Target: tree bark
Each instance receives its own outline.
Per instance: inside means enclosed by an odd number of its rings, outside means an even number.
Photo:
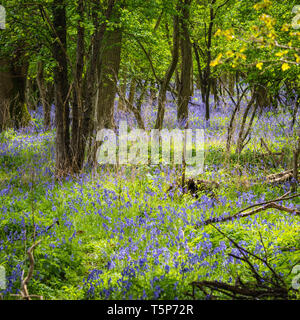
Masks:
[[[44,79],[44,70],[43,63],[41,62],[38,63],[37,77],[36,79],[39,90],[40,97],[40,101],[43,107],[44,117],[44,126],[46,130],[49,130],[50,128],[50,106],[48,102],[47,103],[46,93],[46,89]]]
[[[125,104],[124,97],[126,96],[127,82],[127,74],[125,73],[123,78],[123,82],[120,87],[120,92],[118,104],[118,110],[120,110],[124,111],[125,109]]]
[[[115,98],[117,90],[117,80],[119,71],[121,54],[122,30],[117,28],[112,31],[108,31],[105,36],[105,38],[101,58],[101,70],[100,77],[99,96],[97,108],[97,130],[106,129],[115,129],[114,116],[114,106]]]
[[[300,100],[300,96],[298,93],[297,98],[294,108],[292,116],[292,120],[290,128],[292,130],[294,127],[296,122],[297,116],[299,110]]]
[[[298,128],[297,131],[297,138],[295,150],[293,152],[293,181],[291,190],[292,192],[296,192],[299,181],[298,174],[299,163],[300,149],[300,128]]]
[[[209,122],[210,116],[210,99],[211,79],[211,66],[210,66],[212,59],[211,51],[212,41],[212,36],[215,17],[215,12],[213,6],[216,2],[216,0],[212,0],[211,4],[210,15],[210,21],[208,29],[207,38],[207,60],[206,67],[204,75],[205,97],[205,120]]]
[[[130,83],[129,94],[128,100],[131,105],[135,104],[134,103],[135,93],[136,95],[137,80],[134,78],[133,78]]]
[[[144,101],[147,91],[148,87],[148,80],[145,80],[143,84],[141,85],[140,90],[140,94],[136,104],[136,107],[139,111],[140,113],[142,110],[142,105]]]
[[[103,38],[106,30],[107,25],[107,21],[111,18],[112,13],[115,6],[115,0],[109,0],[105,15],[105,18],[101,24],[99,24],[99,19],[95,11],[94,14],[94,20],[95,32],[92,38],[91,51],[91,55],[87,67],[86,75],[84,79],[83,85],[82,100],[82,124],[80,128],[79,146],[78,151],[80,154],[77,155],[79,159],[82,159],[82,166],[85,153],[85,151],[88,146],[89,139],[92,133],[93,125],[93,117],[95,109],[95,105],[97,90],[96,85],[98,73],[96,72],[99,62],[100,52],[102,45]],[[99,6],[99,2],[95,0],[96,9],[101,10]]]
[[[179,57],[179,18],[177,14],[176,14],[173,19],[174,26],[173,35],[173,40],[172,59],[171,63],[164,77],[161,84],[158,99],[158,112],[156,121],[155,126],[155,128],[160,130],[162,129],[165,111],[165,106],[167,89],[171,79],[173,75],[177,65]]]
[[[10,58],[3,58],[0,62],[0,82],[1,118],[1,128],[4,129],[8,127],[13,127],[18,128],[29,125],[31,118],[27,108],[25,92],[26,88],[26,80],[28,68],[28,62],[24,55],[24,47],[23,49],[20,43]]]
[[[83,25],[84,15],[84,0],[78,0],[77,5],[77,11],[79,18],[77,26],[77,45],[76,64],[75,85],[75,89],[73,95],[72,118],[72,139],[71,143],[72,151],[72,166],[74,171],[77,172],[82,168],[84,153],[79,149],[83,146],[80,145],[80,133],[82,129],[82,117],[83,113],[82,102],[82,77],[83,73],[84,61],[85,48],[84,41],[85,29]]]
[[[188,26],[188,23],[190,15],[190,8],[191,0],[185,0],[181,2],[183,15],[180,19],[180,30],[181,40],[180,38],[182,61],[181,68],[181,72],[179,85],[178,96],[178,104],[177,117],[180,124],[185,128],[188,118],[188,106],[189,102],[192,92],[192,48]]]
[[[237,144],[236,153],[240,155],[245,145],[244,143],[251,130],[253,122],[258,106],[258,105],[255,101],[255,92],[255,88],[250,101],[247,105],[242,118],[241,127],[239,132]],[[248,126],[247,130],[246,127],[246,123],[251,107],[255,102],[255,106],[250,120]]]
[[[199,46],[194,41],[193,43],[193,47],[195,55],[196,63],[197,63],[198,75],[198,83],[197,85],[201,92],[202,100],[203,103],[205,103],[205,94],[204,77],[204,73],[201,67],[200,58],[199,52],[200,50]],[[201,52],[202,54],[202,51]]]
[[[65,53],[67,46],[66,31],[67,27],[66,22],[66,5],[64,0],[53,0],[52,12],[53,16],[53,26],[59,40],[56,40],[53,45],[53,56],[57,64],[54,70],[55,94],[55,104],[56,110],[55,114],[56,130],[56,176],[60,178],[68,174],[70,169],[71,162],[69,125],[70,125],[69,113],[68,94],[69,90],[67,58]]]

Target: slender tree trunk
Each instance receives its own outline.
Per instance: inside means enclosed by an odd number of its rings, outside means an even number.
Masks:
[[[39,90],[40,97],[40,101],[43,107],[44,117],[44,126],[46,130],[49,130],[50,128],[50,106],[48,102],[47,103],[46,93],[46,89],[44,79],[44,70],[43,63],[41,62],[38,63],[37,77],[36,79]]]
[[[65,54],[67,46],[66,31],[67,28],[66,23],[66,5],[64,0],[53,0],[53,7],[52,11],[53,17],[53,26],[55,29],[56,34],[59,40],[56,40],[53,45],[53,56],[57,64],[54,70],[55,94],[55,103],[56,111],[55,115],[56,129],[56,176],[59,178],[64,176],[69,173],[71,162],[69,124],[70,126],[69,114],[68,93],[69,91],[68,74],[67,58]]]
[[[127,74],[125,73],[124,75],[123,82],[120,87],[120,92],[121,94],[119,96],[118,106],[118,110],[123,110],[124,112],[125,108],[125,102],[123,97],[127,96],[126,95],[127,83]]]
[[[174,17],[173,43],[172,58],[172,60],[170,65],[165,75],[160,87],[160,90],[158,98],[158,112],[156,121],[155,128],[160,130],[162,129],[165,111],[165,106],[167,89],[171,79],[173,75],[177,65],[179,56],[179,18],[177,14]]]
[[[227,155],[229,154],[231,146],[233,132],[234,130],[234,125],[237,113],[238,111],[239,113],[241,103],[246,93],[248,88],[244,89],[242,93],[237,96],[237,101],[235,102],[234,98],[231,94],[229,90],[226,88],[225,87],[225,92],[227,89],[227,93],[229,94],[231,100],[235,106],[234,110],[233,110],[232,114],[228,128],[227,138],[226,149]]]
[[[25,98],[25,102],[28,109],[32,110],[36,110],[36,108],[38,104],[38,100],[39,100],[37,92],[38,90],[35,82],[31,79],[27,78],[26,81]]]
[[[72,119],[72,138],[71,142],[72,154],[72,166],[74,171],[77,172],[82,168],[83,160],[83,154],[80,149],[81,148],[80,141],[80,135],[82,123],[83,108],[82,107],[82,77],[83,73],[84,61],[85,48],[84,41],[85,29],[83,25],[84,15],[84,0],[78,0],[77,5],[77,11],[79,18],[77,28],[77,47],[76,64],[75,85],[75,89],[73,92]]]
[[[231,74],[229,74],[228,77],[228,89],[231,95],[234,96],[235,92],[235,77]]]
[[[201,68],[200,58],[199,51],[200,49],[196,43],[194,41],[193,46],[195,55],[196,63],[197,61],[198,75],[198,89],[200,89],[202,98],[202,102],[205,103],[205,94],[204,77],[204,73]]]
[[[231,117],[228,129],[227,140],[226,146],[226,150],[227,154],[229,154],[231,146],[232,137],[233,133],[233,129],[236,115],[240,107],[240,104],[238,103],[236,104]]]
[[[293,112],[292,118],[291,127],[290,126],[291,130],[292,130],[295,125],[297,117],[298,111],[299,111],[300,99],[300,95],[298,95],[297,98]]]
[[[151,81],[150,86],[149,102],[149,106],[152,107],[157,95],[157,91],[155,87],[155,82],[153,81]]]
[[[213,26],[214,26],[215,14],[213,6],[216,2],[216,0],[212,0],[210,12],[210,21],[208,29],[207,38],[207,61],[205,73],[205,81],[204,79],[205,87],[205,120],[209,122],[210,116],[210,99],[211,79],[211,66],[210,66],[212,59],[211,48],[212,44]]]
[[[183,6],[182,10],[183,14],[180,19],[181,51],[182,59],[181,70],[180,83],[178,93],[178,105],[177,116],[179,123],[185,127],[188,119],[188,106],[189,102],[192,92],[192,63],[193,65],[192,56],[192,47],[189,34],[188,23],[190,15],[190,8],[191,0],[185,0],[180,4]]]
[[[298,128],[297,131],[297,140],[295,149],[293,152],[293,178],[292,189],[291,187],[292,192],[296,192],[299,181],[298,175],[299,165],[300,147],[300,128]]]
[[[178,69],[182,69],[182,63],[179,63],[177,66],[177,67],[175,71],[175,88],[178,93],[179,93],[180,89],[180,85],[181,81],[180,76],[180,71],[179,73]]]
[[[145,80],[140,89],[140,95],[137,101],[136,107],[139,111],[140,113],[142,109],[142,105],[144,101],[148,86],[148,80]]]
[[[136,92],[137,82],[135,78],[133,78],[130,83],[129,95],[128,99],[130,104],[133,105],[134,103],[135,94]]]
[[[245,145],[244,143],[246,139],[250,132],[254,118],[255,115],[258,107],[258,104],[255,104],[255,108],[254,108],[247,130],[246,127],[246,123],[248,116],[249,113],[252,106],[255,102],[255,90],[257,89],[254,89],[254,92],[250,101],[246,107],[243,116],[240,130],[239,132],[237,144],[236,153],[239,154],[241,153]]]
[[[125,95],[122,94],[121,90],[117,87],[116,86],[118,93],[119,97],[124,101],[126,108],[127,111],[131,111],[134,115],[136,119],[139,128],[140,128],[144,130],[145,128],[144,122],[141,115],[141,109],[137,103],[137,107],[134,106]],[[142,92],[138,103],[142,103],[140,99],[142,99],[143,92]]]
[[[212,82],[212,91],[214,98],[214,107],[216,108],[218,106],[219,102],[218,89],[217,91],[218,82],[217,78],[213,78],[211,84]]]
[[[51,113],[51,107],[54,103],[54,83],[48,82],[49,83],[45,83],[46,89],[46,101],[48,102],[50,110],[50,115]]]
[[[99,20],[97,16],[94,17],[95,32],[92,38],[92,50],[90,59],[88,63],[86,74],[83,85],[82,100],[83,115],[82,124],[80,127],[79,148],[78,152],[82,153],[77,156],[81,159],[84,159],[85,151],[88,146],[89,139],[91,136],[93,127],[93,119],[95,108],[95,104],[97,91],[95,83],[97,79],[98,73],[96,72],[99,62],[100,52],[102,45],[103,38],[106,30],[107,24],[112,14],[115,4],[116,0],[108,0],[108,4],[103,23],[99,24]],[[99,6],[98,0],[95,5]],[[100,10],[100,6],[98,9]]]

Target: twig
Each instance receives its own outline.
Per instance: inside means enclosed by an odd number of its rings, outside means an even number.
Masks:
[[[34,269],[34,258],[33,253],[36,247],[40,244],[41,240],[39,240],[39,241],[32,245],[27,252],[29,258],[30,264],[28,273],[25,279],[23,281],[22,279],[21,288],[21,297],[24,299],[31,300],[31,298],[28,292],[27,286],[29,282],[32,277]],[[24,272],[23,270],[22,277],[23,277]]]
[[[29,264],[30,262],[28,273],[25,279],[24,278],[24,269],[22,272],[21,281],[21,285],[20,294],[12,295],[13,296],[18,296],[22,298],[22,299],[31,300],[32,297],[39,297],[41,301],[42,300],[44,300],[42,296],[35,295],[31,295],[29,294],[27,286],[33,275],[35,262],[34,259],[34,251],[36,247],[40,244],[42,240],[40,240],[36,242],[28,249],[27,253],[29,260]],[[53,227],[56,223],[59,224],[58,220],[56,219],[51,225],[46,228],[46,232],[47,231]]]

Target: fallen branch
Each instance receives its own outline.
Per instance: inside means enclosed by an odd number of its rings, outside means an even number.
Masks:
[[[35,243],[28,249],[27,253],[29,260],[29,268],[27,276],[26,276],[24,280],[24,270],[23,270],[21,278],[21,285],[20,294],[14,294],[11,296],[17,296],[21,298],[22,299],[31,300],[31,298],[36,297],[37,297],[41,300],[43,300],[43,296],[33,295],[29,294],[27,286],[33,275],[35,262],[34,259],[34,251],[39,244],[40,244],[42,240],[40,240]],[[51,225],[46,228],[46,231],[50,230],[55,224],[59,224],[58,220],[54,220],[54,221]]]
[[[264,181],[262,182],[269,184],[277,184],[286,182],[292,180],[294,173],[292,168],[291,170],[287,170],[279,173],[273,174],[266,176]],[[260,184],[262,183],[261,179],[257,179],[252,182],[255,184]],[[299,170],[298,171],[299,173]]]
[[[280,288],[259,288],[255,287],[251,288],[251,285],[232,285],[225,283],[214,281],[202,281],[200,282],[195,282],[191,283],[192,286],[198,288],[205,293],[207,292],[202,290],[206,288],[213,290],[218,291],[234,299],[245,299],[254,298],[258,299],[263,298],[276,298],[287,299],[288,295],[287,289],[279,287]]]
[[[291,214],[293,213],[297,215],[300,215],[300,211],[298,209],[292,208],[288,208],[284,206],[276,204],[276,202],[289,200],[300,196],[300,194],[298,194],[288,197],[286,196],[290,193],[285,194],[285,195],[278,198],[277,199],[262,203],[252,205],[246,208],[241,210],[235,214],[233,215],[221,218],[211,218],[207,220],[200,224],[197,224],[198,227],[202,225],[208,225],[214,223],[220,223],[228,221],[247,217],[268,209],[275,209],[286,212]],[[259,205],[259,208],[257,208],[248,212],[244,212],[253,208],[258,207]]]
[[[249,266],[252,277],[257,281],[248,281],[247,283],[242,281],[240,276],[237,275],[234,285],[218,281],[195,281],[191,283],[193,289],[192,294],[187,294],[195,299],[195,288],[199,289],[207,296],[213,299],[216,298],[211,294],[215,291],[224,295],[228,296],[233,299],[264,299],[268,298],[277,299],[283,299],[285,300],[289,298],[289,292],[294,289],[288,288],[281,275],[276,272],[269,263],[267,257],[262,258],[242,247],[234,240],[217,228],[213,227],[225,237],[237,248],[241,255],[239,256],[232,254],[228,254],[238,260],[245,262]],[[250,259],[250,257],[254,258],[262,262],[271,272],[271,276],[267,276],[266,274],[260,274],[256,269]],[[261,236],[261,241],[264,248],[265,246]],[[210,295],[208,291],[208,290],[210,290]]]
[[[20,294],[23,300],[24,299],[31,300],[31,297],[28,292],[27,286],[29,282],[32,277],[34,269],[34,258],[33,253],[35,249],[41,242],[41,240],[39,240],[39,241],[32,245],[27,252],[29,259],[30,264],[29,268],[28,273],[25,279],[23,281],[24,270],[22,274],[21,289]]]
[[[266,177],[266,182],[269,183],[273,183],[271,184],[278,183],[282,183],[291,180],[293,176],[293,170],[288,170],[277,174],[273,174]]]

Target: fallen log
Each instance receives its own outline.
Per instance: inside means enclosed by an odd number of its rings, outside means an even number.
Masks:
[[[219,183],[215,181],[205,180],[200,180],[202,179],[195,180],[191,178],[187,180],[183,189],[183,193],[190,193],[193,197],[198,198],[198,192],[205,192],[209,195],[215,197],[216,197],[214,191],[215,190],[219,188]],[[167,192],[174,190],[174,188],[178,188],[182,186],[179,182],[176,186],[170,186]]]
[[[288,289],[283,287],[273,288],[268,287],[264,288],[259,287],[254,284],[240,285],[231,285],[226,283],[214,281],[202,281],[198,282],[192,282],[191,285],[198,288],[206,294],[207,294],[205,289],[209,289],[213,291],[217,291],[226,295],[234,299],[263,299],[268,298],[283,299],[287,299],[288,295]]]
[[[269,183],[273,183],[271,184],[278,183],[282,183],[291,180],[293,177],[293,170],[288,170],[277,174],[273,174],[266,177],[266,182]]]

